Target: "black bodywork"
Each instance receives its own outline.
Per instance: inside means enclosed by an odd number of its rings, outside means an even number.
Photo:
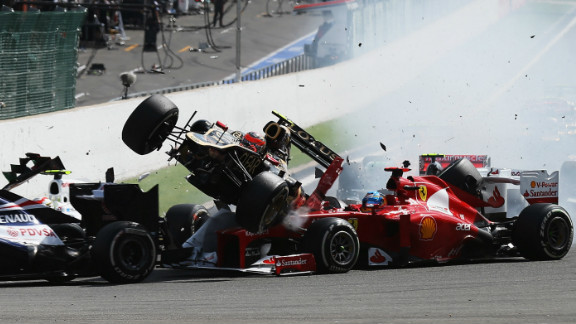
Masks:
[[[7,233],[13,234],[14,239],[0,238],[0,279],[9,280],[44,279],[57,283],[68,281],[80,276],[101,276],[115,283],[127,283],[140,281],[146,277],[149,272],[149,262],[155,262],[155,257],[140,261],[144,269],[140,269],[140,274],[133,274],[129,277],[110,276],[111,269],[101,265],[111,258],[107,253],[96,253],[94,248],[99,247],[101,251],[111,247],[110,251],[117,249],[109,242],[103,242],[98,236],[111,230],[103,229],[110,224],[122,222],[122,229],[115,232],[119,239],[116,243],[126,241],[130,231],[145,236],[149,235],[155,247],[160,245],[162,235],[159,232],[160,223],[158,216],[158,186],[145,193],[135,184],[120,184],[112,183],[113,177],[111,168],[107,174],[107,182],[70,184],[70,198],[72,205],[83,215],[81,220],[45,205],[25,198],[9,190],[14,188],[37,174],[60,174],[64,167],[59,157],[53,158],[45,157],[35,153],[28,153],[16,164],[12,165],[10,171],[4,173],[9,182],[0,192],[0,216],[3,220],[0,226],[5,228]],[[41,242],[22,242],[17,239],[29,234],[51,238],[52,242],[48,244]],[[127,256],[134,251],[125,250]]]

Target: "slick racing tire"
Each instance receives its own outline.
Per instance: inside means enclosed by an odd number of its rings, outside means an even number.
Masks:
[[[308,228],[303,238],[302,245],[302,251],[312,253],[315,258],[318,273],[342,273],[347,272],[355,266],[360,252],[360,245],[358,236],[352,225],[344,219],[330,217],[320,219],[312,223]]]
[[[449,165],[443,171],[438,174],[438,177],[450,184],[451,184],[471,194],[475,194],[482,181],[482,176],[472,163],[467,159],[460,159],[453,162]]]
[[[328,210],[336,208],[337,209],[342,208],[345,204],[337,198],[332,196],[326,196],[324,200],[324,204],[323,207],[324,210]]]
[[[126,145],[138,154],[144,155],[160,148],[175,126],[178,119],[178,109],[175,104],[165,97],[161,95],[152,95],[136,107],[125,123],[122,133],[122,139]]]
[[[242,188],[236,210],[236,215],[238,224],[249,232],[256,233],[260,233],[269,228],[282,222],[285,217],[288,206],[288,201],[289,187],[285,180],[271,172],[261,172],[256,176]]]
[[[183,243],[195,233],[206,221],[210,216],[209,211],[204,206],[195,204],[179,204],[171,207],[166,214],[166,220],[168,231],[171,237],[172,241],[176,248],[181,248]]]
[[[521,256],[530,260],[555,260],[563,258],[568,252],[572,244],[573,236],[573,225],[571,219],[566,210],[559,206],[553,204],[541,203],[536,203],[525,208],[520,214],[514,226],[512,234],[512,242],[517,248]]]
[[[117,221],[104,226],[98,233],[94,242],[93,251],[95,263],[99,268],[99,274],[105,279],[112,283],[122,284],[139,282],[143,280],[151,273],[154,268],[156,259],[156,248],[153,239],[144,227],[134,222],[122,221]]]

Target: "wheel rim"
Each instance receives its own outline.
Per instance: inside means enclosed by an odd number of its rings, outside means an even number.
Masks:
[[[164,141],[169,135],[174,127],[177,121],[178,117],[178,113],[174,113],[169,116],[161,123],[151,132],[147,142],[149,150],[153,150],[160,147]]]
[[[266,208],[263,215],[262,220],[259,227],[259,232],[265,229],[274,223],[280,213],[284,210],[286,203],[288,195],[288,188],[283,188],[271,201],[269,205]]]
[[[338,265],[345,266],[349,264],[354,258],[356,252],[356,248],[353,236],[349,233],[345,231],[338,231],[332,238],[330,244],[330,253],[331,257]]]
[[[570,227],[564,218],[558,216],[553,218],[550,222],[548,226],[547,233],[547,242],[549,247],[557,251],[563,250],[568,242],[569,238]]]
[[[135,238],[127,238],[123,240],[119,244],[118,249],[117,260],[125,270],[137,271],[143,268],[148,266],[149,254],[149,248],[147,248],[147,244],[139,238],[133,237]]]

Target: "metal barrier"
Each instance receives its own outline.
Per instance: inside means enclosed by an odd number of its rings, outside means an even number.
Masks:
[[[250,72],[242,75],[241,81],[252,81],[271,77],[291,73],[297,72],[314,68],[312,58],[306,55],[302,54],[302,55],[297,56],[261,69]],[[233,79],[223,80],[223,83],[227,83],[227,84],[236,82]]]
[[[359,7],[349,12],[347,25],[352,26],[347,45],[349,53],[348,57],[353,57],[384,45],[389,42],[402,37],[440,18],[469,3],[472,0],[444,0],[441,5],[434,1],[410,0],[357,0]],[[316,68],[316,58],[305,54],[297,56],[258,70],[242,73],[241,82],[258,80],[267,78]],[[235,76],[221,81],[204,82],[176,87],[145,91],[129,94],[125,98],[131,98],[182,91],[211,86],[236,83]],[[119,100],[123,98],[119,97],[112,100]]]
[[[253,81],[286,74],[293,73],[314,68],[312,67],[312,58],[311,58],[303,54],[284,61],[253,71],[244,74],[240,77],[242,82],[249,81]],[[211,81],[160,89],[151,90],[128,94],[125,98],[134,98],[148,96],[155,94],[166,94],[175,92],[186,91],[211,86],[236,83],[236,79],[232,78],[219,81]],[[113,101],[120,100],[123,98],[119,97],[112,100]]]

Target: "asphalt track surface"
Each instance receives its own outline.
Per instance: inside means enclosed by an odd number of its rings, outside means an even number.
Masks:
[[[96,48],[92,46],[83,48],[79,51],[79,65],[87,67],[77,80],[76,90],[77,106],[85,106],[103,103],[122,97],[124,88],[120,79],[120,73],[136,71],[136,83],[128,89],[130,94],[165,88],[179,87],[202,82],[220,81],[236,75],[236,9],[235,2],[230,1],[225,5],[228,10],[224,16],[224,27],[205,29],[205,15],[197,13],[177,16],[172,22],[167,14],[162,15],[162,31],[157,34],[156,39],[157,51],[144,51],[144,30],[125,27],[125,34],[128,38],[121,46],[116,40],[112,41],[110,49],[104,47]],[[266,0],[248,1],[241,17],[241,26],[240,65],[244,70],[279,50],[307,36],[313,35],[322,21],[321,16],[312,14],[300,15],[266,15]],[[104,64],[105,73],[90,73],[90,67],[94,64]],[[208,31],[215,47],[203,48],[208,42]],[[294,56],[303,53],[303,44],[294,50]],[[162,67],[161,73],[151,72],[154,65]],[[208,19],[212,22],[212,12]],[[194,51],[202,47],[203,51]]]
[[[131,285],[111,285],[100,279],[77,280],[61,286],[51,286],[45,282],[18,282],[0,283],[2,312],[1,323],[253,323],[573,323],[576,316],[575,276],[576,272],[576,254],[571,253],[563,261],[547,262],[530,262],[520,259],[492,262],[377,270],[355,270],[346,274],[285,277],[271,277],[232,275],[220,272],[200,272],[164,269],[156,271],[143,283]]]
[[[53,286],[44,281],[0,282],[1,323],[8,323],[271,323],[576,323],[576,253],[574,249],[562,261],[530,262],[519,258],[494,261],[410,267],[397,269],[354,270],[346,274],[284,277],[267,277],[220,272],[158,269],[141,284],[116,286],[98,278],[78,279],[59,286]],[[400,151],[418,140],[424,149],[436,150],[434,143],[457,145],[455,151],[471,144],[469,137],[461,144],[457,138],[464,127],[475,134],[489,127],[489,136],[475,138],[480,145],[470,153],[487,153],[494,157],[513,159],[525,163],[532,158],[555,163],[571,155],[575,146],[574,135],[561,134],[559,139],[549,139],[546,132],[520,136],[517,129],[519,123],[523,112],[514,104],[521,87],[517,84],[529,79],[551,84],[573,85],[576,66],[573,62],[574,16],[574,2],[555,2],[546,12],[545,19],[539,19],[542,7],[529,6],[499,23],[455,53],[445,58],[415,81],[397,93],[382,98],[378,104],[394,106],[397,114],[418,114],[409,108],[421,102],[435,114],[440,114],[446,102],[469,109],[451,119],[430,119],[423,123],[416,118],[399,125],[387,125],[388,151]],[[502,119],[495,120],[477,119],[477,129],[463,121],[471,112],[475,117],[474,105],[490,106],[480,113],[493,113]],[[517,146],[531,146],[534,157],[516,155]],[[460,61],[464,54],[489,74],[481,77],[469,60]],[[481,51],[489,43],[500,52]],[[511,45],[519,50],[520,54],[506,53]],[[519,41],[515,44],[513,32],[519,32]],[[525,28],[511,29],[519,21]],[[451,125],[450,131],[434,131]],[[456,89],[447,95],[445,88]],[[428,125],[422,132],[420,123]],[[542,1],[530,5],[542,6]],[[514,145],[507,145],[512,140],[517,140]],[[405,129],[408,136],[401,135]]]

